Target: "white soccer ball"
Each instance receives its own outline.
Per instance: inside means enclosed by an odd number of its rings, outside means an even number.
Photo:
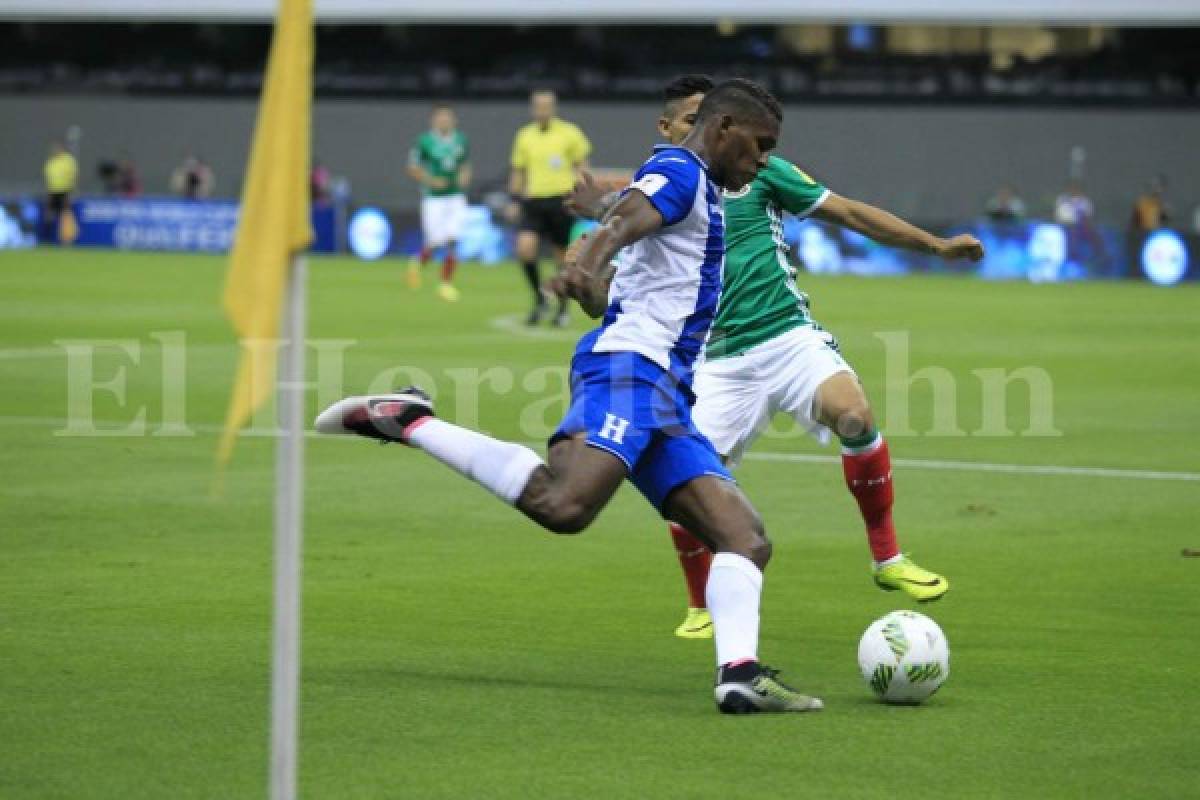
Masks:
[[[949,658],[948,643],[940,627],[929,617],[912,611],[902,610],[892,612],[877,620],[868,627],[860,641],[858,659],[863,678],[880,699],[888,703],[917,704],[928,698],[942,686],[949,674]]]

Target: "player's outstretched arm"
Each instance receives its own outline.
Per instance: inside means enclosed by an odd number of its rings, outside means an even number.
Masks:
[[[941,238],[903,220],[891,213],[863,202],[843,197],[836,194],[830,194],[812,214],[816,218],[851,229],[879,243],[908,250],[933,254],[947,260],[964,258],[977,262],[984,256],[984,248],[977,238],[968,234],[963,234],[947,239]]]
[[[663,216],[640,191],[628,191],[612,210],[606,221],[590,234],[580,247],[573,260],[568,259],[564,269],[550,287],[557,294],[574,298],[591,318],[599,318],[604,312],[607,305],[608,286],[613,276],[611,262],[619,250],[660,229],[663,224]]]
[[[570,211],[578,216],[595,220],[602,220],[615,205],[620,198],[620,192],[608,190],[600,186],[590,172],[583,170],[579,174],[573,190],[564,202],[565,207]]]

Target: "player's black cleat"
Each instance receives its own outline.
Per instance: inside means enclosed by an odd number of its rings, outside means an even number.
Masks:
[[[536,327],[549,315],[550,311],[548,304],[541,302],[534,306],[526,320],[525,324],[530,327]]]
[[[714,693],[718,709],[723,713],[738,714],[769,712],[794,712],[815,711],[823,709],[823,703],[819,698],[801,693],[778,680],[779,671],[753,661],[733,666],[718,667]]]
[[[318,416],[315,422],[315,429],[320,433],[338,435],[355,434],[385,442],[395,442],[409,444],[408,434],[425,419],[435,416],[431,399],[428,394],[418,387],[413,386],[387,395],[357,396],[346,398],[329,407]]]

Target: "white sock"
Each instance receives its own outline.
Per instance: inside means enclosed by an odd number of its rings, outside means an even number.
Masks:
[[[721,552],[713,557],[706,587],[706,601],[713,621],[717,666],[748,659],[757,660],[760,601],[764,574],[751,560],[733,553]]]
[[[535,469],[543,464],[541,458],[527,447],[494,439],[483,434],[457,426],[437,418],[429,418],[407,434],[409,441],[464,476],[480,484],[510,505],[514,504],[521,494]]]

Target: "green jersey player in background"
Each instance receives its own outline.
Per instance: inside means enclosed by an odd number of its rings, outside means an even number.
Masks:
[[[706,361],[696,370],[694,420],[729,465],[734,466],[775,415],[782,411],[824,442],[830,431],[840,439],[844,477],[865,521],[875,583],[884,590],[900,590],[921,602],[939,599],[950,589],[945,577],[923,569],[900,552],[892,515],[893,497],[890,456],[858,377],[839,353],[836,340],[810,318],[808,298],[797,286],[782,233],[783,213],[814,218],[851,229],[883,244],[936,255],[946,260],[983,258],[982,244],[970,234],[944,240],[869,204],[837,195],[783,158],[772,155],[766,168],[744,189],[724,195],[726,250],[720,306],[706,348]],[[710,638],[713,629],[704,596],[712,555],[703,542],[681,526],[672,524],[670,530],[688,586],[689,609],[675,635],[687,638]],[[663,137],[676,144],[691,130],[699,104],[714,84],[706,75],[685,75],[664,89],[665,105],[657,126]],[[583,177],[571,199],[577,213],[603,217],[613,197],[602,196],[588,176]]]
[[[423,240],[418,257],[409,262],[408,285],[415,290],[421,286],[421,269],[432,257],[435,249],[443,247],[443,260],[438,295],[450,303],[458,300],[459,293],[452,283],[456,265],[456,249],[467,215],[466,189],[470,182],[471,170],[467,137],[458,129],[455,112],[447,105],[439,104],[432,111],[430,129],[419,136],[410,151],[407,174],[422,186],[421,217]]]

